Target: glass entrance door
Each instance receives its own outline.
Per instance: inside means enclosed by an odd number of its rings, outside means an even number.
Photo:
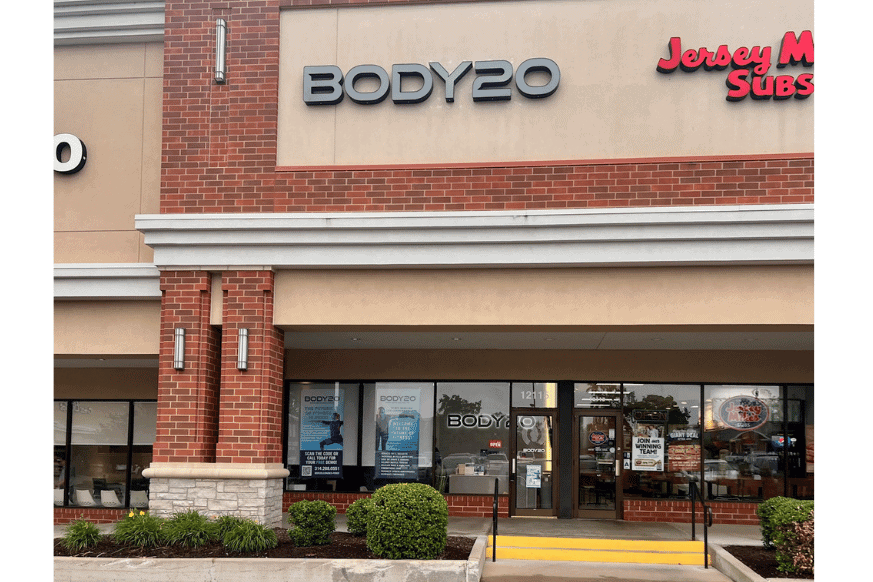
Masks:
[[[521,516],[557,516],[557,477],[555,461],[557,453],[557,444],[555,439],[557,432],[555,423],[556,415],[554,411],[529,411],[512,413],[511,424],[515,429],[511,432],[513,456],[510,469],[510,514]]]
[[[574,517],[586,518],[620,519],[621,496],[618,484],[622,466],[623,455],[620,446],[621,441],[619,433],[621,424],[618,412],[594,411],[576,411],[574,425],[574,489],[576,493],[574,503]]]

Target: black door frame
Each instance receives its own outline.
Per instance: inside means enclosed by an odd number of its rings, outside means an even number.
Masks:
[[[510,414],[510,453],[511,451],[509,482],[509,516],[557,517],[559,507],[559,482],[562,474],[559,454],[562,448],[560,444],[560,427],[558,410],[554,408],[526,408],[522,409],[511,409]],[[551,459],[552,467],[551,483],[552,507],[548,509],[516,509],[517,468],[517,428],[518,416],[538,416],[551,416],[553,424],[551,431],[552,435],[551,439],[553,447]]]
[[[624,451],[622,447],[623,441],[623,420],[622,411],[618,409],[576,408],[573,412],[572,433],[572,514],[573,518],[619,520],[623,518],[623,489],[622,484]],[[580,471],[579,460],[581,448],[580,437],[580,419],[584,416],[609,416],[615,419],[615,445],[616,450],[614,455],[615,469],[615,510],[593,510],[581,508],[579,503]]]

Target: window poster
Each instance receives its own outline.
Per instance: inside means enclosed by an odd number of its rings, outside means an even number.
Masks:
[[[300,437],[300,477],[305,478],[320,478],[341,479],[343,463],[343,432],[344,392],[339,389],[310,389],[303,391],[301,396]]]
[[[639,471],[664,471],[664,450],[663,425],[639,423],[635,427],[632,443],[632,469]]]
[[[542,465],[527,465],[526,470],[526,488],[541,488],[542,470]]]
[[[420,410],[420,390],[416,388],[411,389],[397,388],[378,388],[376,393],[375,436],[376,468],[376,478],[385,479],[418,479],[418,461]]]

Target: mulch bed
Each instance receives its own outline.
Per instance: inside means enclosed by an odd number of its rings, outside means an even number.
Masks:
[[[365,538],[356,536],[343,532],[333,532],[330,545],[309,547],[296,547],[290,539],[286,529],[277,528],[278,547],[272,549],[252,554],[228,552],[219,541],[197,548],[185,548],[178,546],[147,548],[119,544],[113,541],[110,536],[104,535],[95,547],[76,553],[69,553],[58,538],[54,542],[54,556],[90,557],[95,558],[223,558],[227,557],[244,558],[312,558],[343,559],[377,559],[367,547]],[[445,551],[437,560],[467,560],[475,541],[473,538],[449,536]]]
[[[736,545],[732,546],[725,546],[723,548],[759,575],[765,578],[781,578],[814,579],[813,575],[804,575],[797,573],[786,574],[778,571],[778,564],[775,554],[775,550],[765,548],[762,546],[749,546]]]

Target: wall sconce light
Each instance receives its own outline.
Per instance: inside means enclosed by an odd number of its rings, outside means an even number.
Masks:
[[[217,84],[224,84],[226,81],[226,47],[227,25],[225,20],[220,18],[216,20],[216,43],[215,66],[214,79]]]
[[[242,371],[247,370],[248,350],[248,329],[240,328],[238,331],[238,357],[237,368]]]
[[[173,367],[177,370],[184,370],[185,342],[185,328],[175,328],[174,345],[174,356]]]

